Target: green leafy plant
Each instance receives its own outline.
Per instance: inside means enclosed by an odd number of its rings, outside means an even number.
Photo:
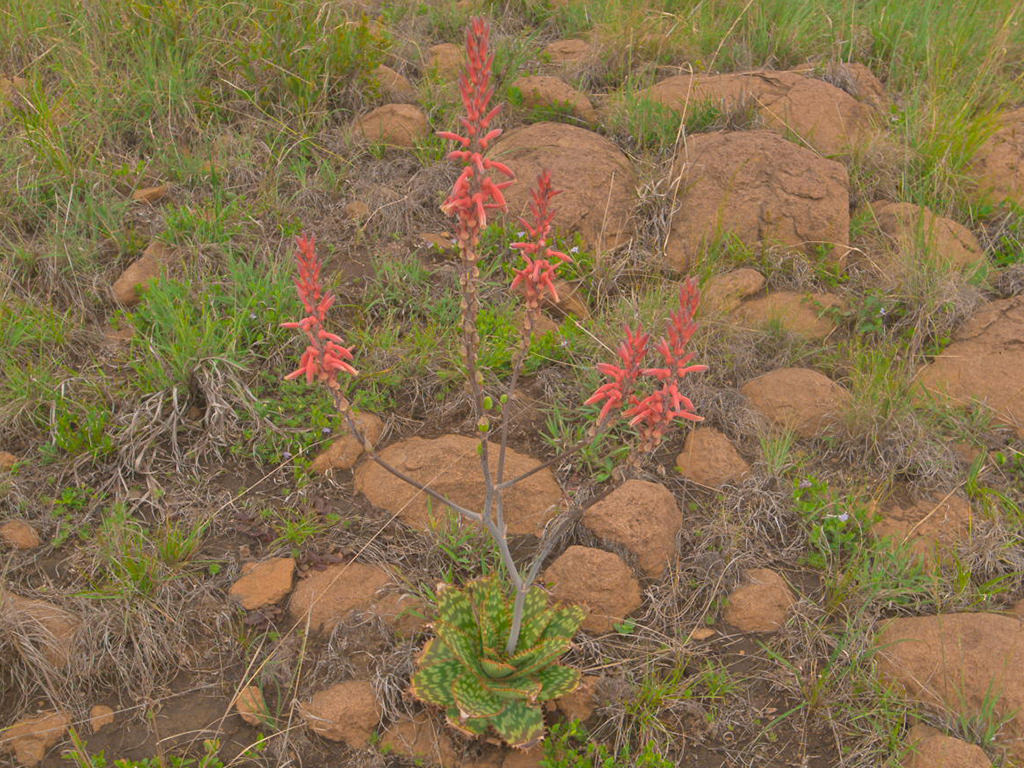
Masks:
[[[73,748],[64,752],[63,758],[79,768],[151,768],[223,768],[223,763],[219,756],[220,741],[212,739],[203,741],[203,755],[198,758],[189,758],[177,755],[155,758],[145,758],[137,759],[119,758],[109,762],[104,752],[90,754],[86,745],[73,727],[70,732]]]
[[[547,550],[543,545],[529,568],[518,565],[512,555],[503,508],[503,492],[532,473],[506,478],[509,422],[503,415],[524,371],[538,325],[542,300],[559,301],[555,270],[574,259],[554,246],[552,200],[557,194],[548,171],[542,171],[532,192],[530,220],[522,219],[521,241],[508,244],[522,256],[509,288],[522,295],[525,310],[504,393],[496,398],[484,391],[485,345],[481,342],[480,320],[488,321],[487,309],[481,309],[481,235],[487,225],[488,211],[506,209],[503,190],[515,180],[509,167],[484,155],[501,130],[489,127],[500,107],[490,107],[493,57],[488,48],[489,28],[482,19],[474,19],[466,31],[468,69],[459,82],[466,116],[461,122],[466,135],[443,131],[437,135],[458,145],[447,157],[464,165],[441,209],[456,220],[455,239],[459,253],[461,361],[479,436],[478,453],[485,492],[481,510],[469,509],[385,461],[362,436],[340,375],[355,376],[353,347],[325,328],[327,313],[337,298],[324,292],[314,238],[299,237],[297,289],[307,316],[281,326],[302,331],[308,342],[298,368],[286,377],[324,385],[331,392],[336,408],[373,461],[471,523],[481,526],[497,547],[502,573],[460,589],[443,590],[436,638],[424,649],[412,690],[427,702],[443,706],[452,725],[474,735],[493,731],[517,747],[540,741],[544,726],[538,703],[572,691],[579,673],[556,664],[583,618],[579,608],[548,608],[545,594],[533,586]],[[562,458],[576,452],[624,416],[634,429],[641,451],[654,451],[675,419],[702,420],[679,388],[686,374],[707,370],[705,365],[691,365],[686,346],[696,328],[694,319],[699,297],[693,279],[680,289],[678,310],[671,312],[665,336],[651,346],[661,358],[653,366],[648,359],[649,333],[626,326],[626,339],[617,350],[621,365],[601,364],[597,370],[608,379],[583,405],[602,404],[596,426],[562,453]]]
[[[544,768],[671,768],[675,763],[659,754],[653,743],[647,742],[641,751],[634,755],[627,743],[620,752],[612,752],[605,745],[595,741],[584,726],[576,719],[565,723],[558,723],[552,726],[549,739],[544,743],[544,756],[539,764]]]
[[[825,568],[830,562],[853,554],[872,523],[872,513],[869,507],[851,494],[841,495],[835,493],[826,482],[812,476],[795,478],[793,485],[793,501],[809,526],[809,537],[812,550],[806,556],[806,563],[817,568]]]
[[[470,735],[483,735],[492,729],[511,746],[527,748],[539,742],[545,732],[540,704],[573,691],[579,683],[580,671],[557,663],[569,646],[585,614],[579,606],[549,606],[547,594],[535,587],[526,594],[518,645],[512,653],[507,652],[506,642],[513,618],[513,602],[515,598],[494,574],[468,584],[464,589],[445,589],[440,596],[434,629],[437,635],[424,647],[411,683],[415,697],[444,708],[450,725]]]

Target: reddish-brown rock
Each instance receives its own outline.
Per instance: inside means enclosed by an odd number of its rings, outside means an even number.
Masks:
[[[411,759],[418,765],[454,768],[459,764],[458,755],[445,727],[426,711],[422,711],[410,718],[398,720],[389,727],[381,740],[380,749],[383,754],[394,754]]]
[[[1021,384],[1024,380],[1024,312],[1024,295],[1008,299],[993,301],[983,306],[954,333],[953,341],[939,356],[919,370],[916,380],[918,399],[928,396],[950,400],[957,405],[983,404],[990,408],[998,419],[1015,427],[1019,436],[1024,437],[1024,401]]]
[[[379,455],[391,465],[471,511],[481,511],[486,496],[476,439],[455,435],[445,435],[435,439],[413,438],[388,446]],[[404,523],[421,530],[429,530],[429,511],[437,518],[442,512],[441,505],[372,461],[364,461],[355,471],[355,488],[376,506],[396,514]],[[539,535],[548,521],[555,515],[563,494],[551,470],[543,469],[508,489],[504,497],[504,512],[509,532],[518,535],[530,534]],[[505,462],[505,479],[515,478],[541,463],[509,448]],[[497,448],[492,444],[488,454],[493,472],[497,466]]]
[[[76,633],[82,623],[77,617],[61,608],[45,601],[25,598],[5,590],[0,585],[0,621],[11,626],[13,632],[38,650],[49,663],[60,669],[68,665],[73,657]]]
[[[569,721],[576,720],[583,722],[590,718],[598,704],[597,698],[598,684],[602,678],[596,675],[582,675],[578,686],[574,691],[559,698],[554,702],[557,708]]]
[[[581,626],[584,630],[594,633],[604,633],[612,631],[615,625],[643,605],[640,586],[628,565],[616,554],[597,549],[575,545],[570,547],[550,565],[543,575],[542,581],[551,585],[551,593],[558,600],[583,606],[588,613]]]
[[[871,252],[871,261],[879,273],[888,279],[900,279],[908,269],[908,262],[914,264],[926,259],[945,269],[974,267],[986,260],[983,249],[971,231],[957,222],[947,218],[937,216],[928,209],[909,203],[879,201],[871,204],[871,211],[880,231],[887,239],[890,246],[887,253]]]
[[[455,81],[460,77],[466,64],[466,59],[464,50],[461,46],[450,43],[442,43],[431,46],[427,49],[427,69],[444,80]]]
[[[748,108],[758,115],[765,127],[828,155],[843,154],[869,141],[875,131],[875,115],[872,108],[860,102],[844,91],[822,80],[807,77],[796,71],[759,71],[753,72],[712,75],[697,74],[673,76],[656,84],[642,93],[647,98],[677,111],[686,118],[690,111],[710,103],[728,113]]]
[[[822,247],[834,247],[831,258],[839,261],[845,256],[849,237],[849,184],[846,168],[836,161],[825,159],[770,132],[759,130],[692,135],[680,148],[673,171],[681,178],[678,210],[673,217],[665,251],[666,267],[687,272],[697,261],[706,247],[720,237],[731,234],[750,247],[777,245],[799,248],[813,255]]]
[[[0,541],[13,549],[24,550],[36,548],[42,543],[38,533],[33,526],[23,520],[12,520],[0,525]]]
[[[775,425],[795,431],[800,437],[808,438],[823,434],[838,423],[844,411],[852,401],[850,392],[816,371],[799,368],[786,368],[772,371],[750,381],[741,388],[741,392],[748,400],[752,408],[764,416]]]
[[[944,716],[972,721],[983,716],[989,722],[1007,721],[1002,732],[1013,757],[1018,761],[1024,759],[1024,623],[1017,617],[986,613],[958,613],[952,614],[889,619],[883,624],[875,639],[877,670],[883,680],[899,687],[908,700],[938,711]]]
[[[528,108],[544,107],[551,108],[564,108],[583,121],[591,123],[596,121],[597,116],[593,106],[586,96],[557,77],[542,75],[532,75],[519,78],[511,86],[519,90],[523,98],[523,104]]]
[[[262,692],[258,686],[251,685],[243,688],[238,694],[234,702],[235,709],[244,721],[252,726],[257,727],[265,726],[272,720]]]
[[[375,69],[373,74],[379,85],[382,94],[393,103],[415,103],[417,99],[417,92],[408,79],[397,71],[385,65],[381,64]]]
[[[348,563],[331,565],[323,570],[314,572],[297,583],[290,599],[288,609],[290,617],[295,621],[305,623],[308,616],[309,626],[315,631],[330,632],[343,620],[354,611],[368,608],[378,596],[378,591],[390,581],[390,574],[378,568],[353,561]]]
[[[542,53],[553,66],[568,67],[581,64],[593,55],[593,47],[583,39],[564,39],[551,42],[545,46]]]
[[[71,717],[65,713],[55,711],[21,719],[0,734],[0,747],[5,751],[13,752],[18,764],[29,767],[36,766],[44,759],[48,750],[60,741],[71,724]]]
[[[300,707],[302,715],[311,730],[322,737],[332,741],[343,742],[352,747],[362,749],[368,746],[381,718],[381,710],[370,682],[363,680],[352,680],[337,684],[314,695],[308,704]]]
[[[908,751],[901,764],[905,768],[992,768],[992,764],[982,749],[976,745],[944,734],[934,728],[919,722],[908,731],[906,739]]]
[[[563,191],[557,198],[557,228],[564,233],[579,231],[588,244],[599,251],[609,250],[630,241],[634,231],[632,217],[637,179],[629,159],[612,141],[594,132],[562,123],[540,122],[511,130],[496,142],[493,158],[509,165],[520,181],[505,191],[510,216],[528,216],[531,193],[540,172],[545,169],[550,170],[553,186]]]
[[[364,201],[360,200],[352,200],[344,206],[343,211],[348,218],[356,222],[360,223],[366,220],[370,215],[371,211],[368,204]]]
[[[974,156],[970,173],[976,179],[978,194],[998,201],[1009,200],[1024,206],[1024,108],[1019,108],[1001,115],[999,122],[999,127],[978,150]]]
[[[399,147],[413,147],[417,141],[425,139],[429,136],[429,127],[426,115],[418,107],[408,104],[388,104],[377,108],[357,119],[355,127],[368,141]]]
[[[250,610],[275,604],[290,592],[295,568],[295,560],[290,557],[276,557],[257,563],[248,563],[242,566],[242,577],[233,584],[229,591],[229,597],[245,609]]]
[[[334,440],[330,446],[315,457],[309,467],[310,471],[323,474],[338,470],[346,470],[352,468],[364,451],[363,442],[350,432],[346,423],[342,429],[342,435]],[[382,420],[374,414],[367,412],[360,412],[353,415],[357,427],[371,447],[376,447],[384,428]]]
[[[575,317],[585,319],[590,316],[590,308],[586,303],[585,296],[580,292],[578,284],[555,278],[553,283],[558,296],[558,301],[545,294],[542,302],[545,307],[553,309],[562,316],[571,315]],[[538,322],[543,322],[544,316],[542,315]],[[553,327],[558,329],[557,324]]]
[[[783,577],[771,569],[758,568],[744,571],[744,582],[729,595],[723,615],[725,621],[743,632],[775,632],[784,625],[789,612],[797,600]]]
[[[109,706],[101,704],[97,704],[90,709],[89,718],[90,729],[93,733],[97,733],[107,726],[114,724],[115,720],[115,711]]]
[[[717,429],[706,427],[696,427],[688,434],[683,450],[676,458],[676,468],[686,478],[703,485],[716,488],[737,482],[750,473],[750,466],[740,455],[727,437]]]
[[[526,750],[516,749],[508,750],[504,755],[499,768],[542,768],[545,764],[545,752],[542,746],[536,746]],[[474,768],[470,766],[464,766],[464,768]],[[479,766],[479,768],[486,768],[483,766]]]
[[[132,306],[138,303],[140,299],[140,294],[152,280],[157,279],[169,265],[175,256],[172,248],[159,241],[152,241],[147,247],[141,256],[128,267],[113,284],[112,289],[114,297],[117,302],[126,306]]]
[[[864,64],[857,62],[834,62],[829,66],[828,75],[828,80],[835,85],[850,94],[859,101],[868,105],[881,114],[886,115],[890,110],[890,102],[884,86],[874,73]]]
[[[958,494],[951,494],[938,499],[922,500],[907,507],[893,506],[883,511],[881,519],[872,525],[871,534],[878,539],[889,538],[898,546],[906,545],[910,552],[921,558],[931,568],[950,561],[958,545],[970,536],[972,514],[969,502]]]
[[[10,471],[19,460],[17,456],[7,451],[0,451],[0,470],[5,471]]]
[[[432,607],[422,599],[414,595],[396,592],[390,592],[375,599],[372,606],[372,612],[386,624],[398,637],[405,638],[411,637],[423,631],[427,626],[432,615]]]
[[[676,537],[682,525],[682,515],[672,492],[660,484],[635,479],[631,479],[586,510],[582,517],[583,523],[598,536],[606,540],[620,544],[636,556],[637,563],[646,575],[658,579],[675,556]]]
[[[829,313],[843,307],[842,299],[831,294],[821,293],[807,294],[789,291],[780,291],[743,302],[732,314],[733,319],[747,327],[756,328],[776,324],[784,331],[807,339],[822,340],[836,330],[836,325]]]
[[[710,310],[725,313],[731,312],[739,306],[742,300],[761,291],[766,281],[765,276],[753,268],[742,268],[710,277],[701,292],[701,307]]]
[[[133,192],[131,197],[134,202],[141,202],[153,205],[162,200],[170,191],[170,184],[160,184],[160,185],[138,189]]]

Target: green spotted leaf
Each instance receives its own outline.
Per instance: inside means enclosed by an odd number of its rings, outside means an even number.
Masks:
[[[456,705],[464,718],[491,718],[501,713],[506,706],[506,702],[502,700],[487,689],[479,678],[469,672],[464,672],[457,677],[452,686],[452,692]]]
[[[464,665],[446,650],[439,650],[444,648],[444,643],[435,638],[429,642],[420,657],[419,668],[413,676],[411,688],[414,696],[422,701],[444,707],[451,707],[456,703],[451,689],[455,681],[464,670]]]
[[[436,624],[440,626],[445,625],[456,628],[467,635],[479,634],[479,630],[470,596],[469,591],[452,588],[447,588],[441,593],[438,605],[437,619]]]
[[[537,677],[541,683],[542,687],[537,699],[541,701],[546,701],[554,699],[572,692],[579,685],[580,671],[566,666],[554,664],[539,671]]]
[[[491,723],[499,735],[512,747],[527,748],[540,741],[544,733],[544,722],[539,706],[530,704],[524,701],[511,701],[502,713],[492,719]]]
[[[505,652],[515,599],[504,582],[493,576],[476,580],[462,589],[451,588],[440,593],[437,619],[434,625],[437,637],[425,646],[413,678],[413,693],[421,700],[442,706],[451,725],[464,733],[477,736],[493,731],[514,746],[523,747],[536,743],[543,737],[544,725],[539,703],[569,693],[578,684],[579,672],[558,664],[584,616],[582,608],[549,605],[548,593],[536,587],[525,598],[525,610],[517,651],[509,657]]]
[[[530,647],[540,639],[552,617],[552,613],[548,608],[548,595],[538,587],[533,587],[527,594],[524,604],[524,611],[519,640],[519,647]]]
[[[568,649],[571,640],[565,638],[552,638],[538,643],[531,648],[520,650],[508,660],[517,667],[517,676],[527,676],[531,675],[548,664],[556,662]]]
[[[502,660],[495,659],[484,656],[480,661],[481,669],[488,678],[499,680],[506,678],[516,673],[517,669],[514,665]]]
[[[477,607],[480,624],[481,639],[484,646],[495,648],[502,647],[507,639],[510,628],[513,609],[513,601],[496,578],[492,577],[479,582],[475,603]]]
[[[437,622],[435,628],[438,636],[458,659],[469,669],[480,672],[480,659],[482,652],[478,638],[469,635],[455,626]]]
[[[504,680],[494,681],[488,684],[488,689],[501,699],[521,699],[529,701],[536,701],[542,690],[542,682],[536,677],[518,680]]]
[[[554,611],[554,616],[542,635],[542,639],[561,638],[571,639],[576,633],[586,614],[582,607],[573,605],[560,607]]]
[[[446,712],[446,718],[449,724],[457,730],[471,737],[484,735],[488,730],[490,726],[490,721],[486,718],[461,718],[458,707],[451,707]]]

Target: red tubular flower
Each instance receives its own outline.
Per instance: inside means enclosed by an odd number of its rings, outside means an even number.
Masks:
[[[606,400],[597,421],[602,424],[609,414],[631,398],[636,380],[641,372],[640,367],[647,353],[648,334],[643,333],[641,327],[634,333],[630,327],[625,325],[626,339],[619,347],[618,353],[624,367],[618,367],[611,364],[601,363],[597,366],[598,371],[612,379],[601,387],[583,404],[588,405]]]
[[[438,136],[458,143],[462,147],[448,153],[448,159],[463,162],[465,166],[448,197],[442,205],[442,210],[445,214],[459,217],[459,227],[467,233],[471,230],[478,231],[486,226],[487,210],[506,208],[502,190],[514,182],[514,174],[506,165],[482,156],[492,140],[501,134],[501,129],[490,129],[489,125],[500,109],[500,105],[490,109],[493,88],[490,84],[493,54],[489,52],[489,27],[483,19],[473,18],[466,30],[467,71],[460,77],[460,91],[466,115],[460,119],[465,135],[448,131],[437,132]],[[488,175],[491,170],[508,177],[505,181],[495,182]]]
[[[511,286],[513,290],[519,289],[523,291],[528,307],[536,307],[545,291],[549,292],[556,303],[559,299],[553,280],[557,267],[562,263],[572,260],[567,254],[549,247],[547,242],[555,212],[550,209],[550,200],[561,191],[553,189],[549,170],[544,170],[538,177],[537,186],[531,193],[532,198],[530,206],[533,217],[532,223],[522,218],[518,219],[530,236],[531,241],[511,243],[511,247],[522,253],[526,265],[517,271]]]
[[[621,368],[610,364],[598,364],[598,370],[612,379],[600,387],[584,404],[590,404],[605,401],[597,423],[603,423],[610,413],[627,402],[630,406],[622,412],[631,425],[638,428],[644,450],[652,450],[659,444],[670,425],[677,419],[701,421],[690,399],[681,394],[679,387],[686,374],[707,371],[707,365],[689,365],[694,355],[686,351],[686,346],[697,327],[694,318],[699,302],[699,293],[692,277],[680,289],[679,308],[670,314],[665,338],[660,339],[655,346],[664,361],[664,367],[641,367],[647,352],[647,337],[639,327],[635,333],[626,325],[626,340],[620,346],[619,355],[625,365]],[[660,382],[659,387],[642,398],[635,393],[640,376],[648,376]]]
[[[281,323],[281,327],[302,330],[310,341],[300,361],[299,367],[284,378],[290,380],[305,376],[307,383],[320,382],[333,389],[339,388],[338,375],[343,372],[353,376],[359,372],[346,361],[353,360],[352,347],[344,347],[342,338],[328,331],[324,327],[327,312],[336,299],[333,295],[324,295],[320,278],[320,262],[315,250],[315,237],[297,237],[298,252],[296,256],[299,270],[299,278],[294,281],[307,315],[301,321]]]

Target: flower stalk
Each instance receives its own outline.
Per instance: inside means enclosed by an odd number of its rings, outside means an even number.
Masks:
[[[502,495],[510,487],[553,463],[554,459],[508,480],[505,476],[510,420],[501,417],[498,443],[491,443],[492,417],[503,412],[484,392],[484,379],[478,363],[480,340],[478,332],[480,237],[491,212],[506,209],[504,190],[515,181],[511,168],[485,155],[502,130],[491,126],[501,106],[491,106],[493,53],[489,49],[489,28],[482,19],[473,19],[466,30],[467,69],[459,81],[464,110],[460,132],[441,131],[438,135],[458,145],[446,156],[463,167],[441,209],[454,219],[460,266],[461,348],[474,415],[480,435],[480,459],[485,491],[482,510],[469,510],[396,468],[379,456],[358,427],[340,381],[342,376],[355,376],[353,348],[327,329],[327,313],[336,299],[324,291],[313,237],[297,238],[299,278],[295,282],[306,316],[282,326],[302,331],[308,343],[298,368],[286,377],[324,386],[331,392],[335,405],[371,460],[470,521],[483,525],[496,544],[512,594],[510,616],[501,583],[476,588],[481,605],[469,610],[452,595],[443,604],[476,618],[487,639],[482,667],[460,667],[465,660],[449,656],[461,642],[443,617],[436,627],[438,636],[426,646],[413,684],[428,700],[446,707],[453,724],[475,734],[493,727],[505,738],[526,745],[543,733],[543,719],[537,704],[575,688],[578,672],[553,665],[573,635],[583,614],[579,609],[558,609],[561,623],[545,631],[537,621],[545,593],[532,590],[551,539],[544,543],[529,568],[521,569],[511,556]],[[652,346],[661,359],[654,367],[645,363],[651,349],[649,333],[626,326],[626,338],[617,350],[621,365],[602,363],[597,369],[609,379],[585,403],[603,405],[590,439],[621,414],[637,429],[643,451],[654,450],[676,419],[699,421],[692,403],[679,389],[687,374],[706,370],[706,366],[690,364],[694,355],[685,349],[696,328],[694,317],[700,296],[692,279],[681,288],[678,308],[670,314],[665,336]],[[509,288],[522,295],[525,308],[519,343],[505,395],[498,400],[505,408],[514,397],[545,296],[557,302],[556,269],[572,258],[552,246],[553,201],[558,193],[545,170],[531,194],[530,219],[519,219],[528,237],[511,245],[523,257]],[[543,643],[553,644],[548,656],[526,663]],[[590,442],[584,439],[555,458],[561,460]],[[496,446],[498,455],[492,472],[489,450]]]

